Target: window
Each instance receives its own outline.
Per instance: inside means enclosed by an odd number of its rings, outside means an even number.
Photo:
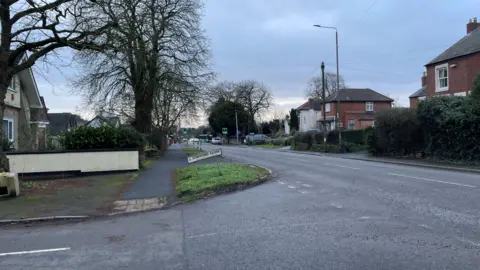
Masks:
[[[3,120],[3,126],[4,138],[8,138],[9,141],[12,142],[14,141],[14,133],[13,129],[14,127],[13,123],[13,119],[5,118]]]
[[[422,97],[418,97],[418,99],[419,101],[427,99],[426,98],[426,96],[420,96]]]
[[[448,89],[448,64],[444,64],[435,67],[436,85],[436,91],[447,91]]]
[[[330,112],[330,103],[327,103],[325,106],[325,110],[326,112]]]
[[[12,76],[14,77],[12,78],[10,84],[8,88],[10,91],[14,91],[15,93],[16,89],[16,76]]]
[[[374,109],[373,102],[366,102],[366,111],[369,112],[373,111]]]
[[[348,123],[348,129],[355,129],[355,120],[349,120]]]

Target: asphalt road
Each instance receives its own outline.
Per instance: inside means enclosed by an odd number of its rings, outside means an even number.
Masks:
[[[239,192],[160,211],[75,224],[26,228],[0,228],[0,269],[270,269],[480,269],[480,175],[343,159],[261,149],[223,147],[225,156],[272,169],[277,178],[260,186]]]

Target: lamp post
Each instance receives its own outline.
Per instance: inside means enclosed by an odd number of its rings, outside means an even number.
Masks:
[[[324,26],[315,24],[314,27],[322,28],[331,29],[335,30],[336,36],[336,67],[337,87],[337,94],[340,90],[340,86],[339,69],[339,63],[338,50],[339,46],[338,41],[338,31],[336,27]],[[339,123],[341,123],[340,114],[339,115],[340,107],[340,100],[338,100],[337,103],[338,103],[337,110],[337,119],[339,119]],[[341,146],[342,140],[341,131],[339,129],[339,143]]]

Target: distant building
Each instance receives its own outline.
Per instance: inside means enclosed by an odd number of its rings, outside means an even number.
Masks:
[[[359,129],[374,125],[375,114],[378,110],[391,108],[394,100],[369,88],[346,88],[342,89],[326,98],[325,103],[325,120],[327,130],[332,130],[338,128],[341,122],[341,128],[348,129]],[[302,132],[313,129],[323,129],[323,101],[319,99],[309,99],[308,101],[297,108],[299,119],[299,130]]]
[[[480,72],[480,27],[476,17],[469,20],[466,26],[466,35],[435,58],[425,65],[426,69],[422,77],[422,84],[420,89],[410,96],[410,107],[415,108],[420,101],[426,98],[434,96],[465,96],[469,94],[473,85],[474,80]]]

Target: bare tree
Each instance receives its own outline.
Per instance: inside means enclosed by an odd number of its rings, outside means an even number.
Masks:
[[[14,75],[33,66],[36,61],[45,57],[50,53],[59,48],[68,47],[79,50],[84,49],[92,49],[99,50],[103,48],[103,44],[108,38],[108,31],[116,23],[102,16],[94,16],[92,11],[106,2],[102,0],[93,1],[69,0],[40,1],[26,0],[1,0],[0,5],[1,33],[0,50],[0,118],[3,118],[5,106],[5,95]],[[0,148],[0,170],[9,172],[9,165],[5,153]],[[3,126],[0,126],[0,141],[3,141]]]
[[[178,110],[188,106],[174,107],[179,102],[172,102],[183,98],[190,106],[199,102],[189,102],[199,100],[195,95],[185,98],[186,93],[197,93],[212,75],[208,70],[209,46],[200,24],[202,6],[199,0],[119,0],[112,3],[101,11],[120,23],[119,27],[115,29],[114,35],[117,39],[109,45],[115,49],[98,53],[81,54],[79,58],[84,68],[86,75],[76,81],[76,86],[85,96],[87,101],[92,104],[97,103],[112,107],[122,103],[118,100],[129,100],[130,108],[121,111],[132,118],[132,125],[140,132],[149,132],[155,121],[163,129],[168,127],[173,119],[163,119],[174,108]],[[154,113],[155,106],[164,106],[158,109]]]
[[[208,88],[205,94],[203,99],[204,103],[203,106],[205,111],[207,115],[211,112],[212,108],[217,101],[222,98],[227,101],[232,101],[236,102],[238,98],[236,90],[236,85],[234,82],[226,81],[222,81]]]
[[[273,102],[273,97],[270,91],[266,86],[261,83],[256,81],[249,80],[247,81],[243,81],[237,84],[235,88],[238,102],[242,104],[248,112],[249,116],[249,131],[252,130],[255,125],[255,119],[260,116],[267,112],[270,108]]]
[[[322,95],[322,76],[314,76],[309,80],[307,89],[306,94],[307,97],[317,99],[321,99]],[[325,93],[326,97],[327,97],[338,91],[337,90],[337,77],[335,73],[329,72],[325,72]],[[340,76],[340,88],[345,88],[347,87],[344,80],[342,76]]]

